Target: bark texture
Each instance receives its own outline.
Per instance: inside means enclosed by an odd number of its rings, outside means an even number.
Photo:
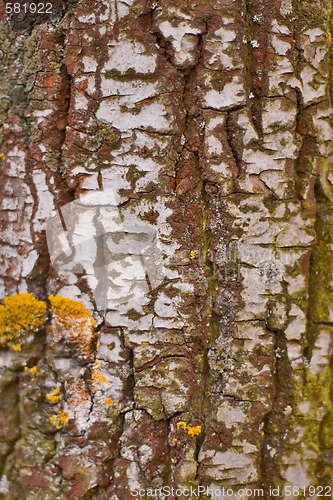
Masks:
[[[19,352],[5,345],[0,351],[0,494],[4,499],[129,499],[133,488],[206,485],[212,487],[263,488],[268,499],[270,487],[322,485],[333,487],[333,378],[332,337],[333,315],[333,196],[331,107],[329,93],[330,2],[323,0],[156,0],[89,0],[55,4],[52,16],[14,16],[8,21],[0,1],[1,78],[0,111],[1,139],[1,220],[0,295],[4,297],[29,291],[53,309],[47,325],[24,341]],[[119,193],[121,217],[133,225],[144,222],[157,230],[166,271],[163,282],[138,304],[125,303],[102,314],[95,312],[91,281],[85,273],[56,271],[50,263],[45,234],[45,219],[65,204],[88,193],[111,188]],[[94,315],[98,327],[85,311],[72,310],[77,323],[47,296],[65,296],[84,302]]]

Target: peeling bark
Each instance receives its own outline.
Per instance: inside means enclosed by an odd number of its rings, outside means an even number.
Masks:
[[[288,498],[283,487],[333,486],[332,230],[331,109],[329,77],[331,41],[330,7],[329,2],[225,0],[184,2],[133,0],[92,1],[56,3],[51,16],[6,19],[5,9],[0,3],[1,77],[0,121],[1,131],[1,241],[0,282],[1,298],[28,291],[49,304],[47,297],[59,295],[83,302],[98,322],[94,332],[85,325],[79,336],[61,331],[55,311],[48,324],[21,352],[0,349],[0,469],[0,496],[7,499],[128,499],[135,488],[188,487],[232,488],[235,499],[240,488],[262,489],[268,499],[272,488],[280,488],[280,498]],[[98,312],[93,287],[103,286],[106,274],[102,270],[95,283],[84,255],[80,274],[70,267],[62,271],[51,264],[45,233],[47,219],[71,201],[109,188],[117,192],[120,218],[130,226],[146,224],[158,233],[165,268],[163,282],[138,302],[125,302]],[[59,234],[66,224],[64,215],[59,214]],[[105,258],[94,250],[96,260]]]

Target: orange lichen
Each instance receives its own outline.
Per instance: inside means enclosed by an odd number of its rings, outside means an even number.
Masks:
[[[88,392],[86,382],[80,378],[75,378],[71,382],[67,384],[66,395],[66,399],[67,407],[71,410],[73,414],[80,408],[89,407],[91,403],[91,396]]]
[[[69,420],[69,413],[67,412],[62,412],[58,415],[55,415],[50,417],[49,420],[52,425],[57,429],[55,430],[60,430],[63,426],[67,424]]]
[[[46,320],[46,304],[33,297],[31,293],[23,293],[4,298],[4,304],[0,306],[0,347],[10,347],[16,351],[21,351],[23,336],[26,332],[35,332],[45,324]]]
[[[111,397],[107,397],[109,398],[106,398],[104,402],[105,402],[106,405],[110,405],[109,406],[113,404],[113,399]]]
[[[59,388],[55,388],[52,393],[48,393],[46,394],[46,398],[48,399],[50,403],[55,404],[62,400],[62,396],[60,393],[60,392]]]
[[[202,426],[199,425],[195,426],[191,426],[186,423],[187,422],[181,421],[176,424],[177,428],[177,429],[181,429],[185,431],[192,437],[200,435],[202,431]]]
[[[65,339],[66,340],[76,347],[79,352],[84,355],[92,355],[91,343],[93,336],[93,331],[96,326],[96,323],[89,310],[85,307],[83,303],[61,296],[49,296],[51,307],[50,311],[52,315],[52,324],[50,328],[50,332],[55,342]]]
[[[109,383],[105,375],[103,375],[100,369],[103,367],[103,363],[100,359],[96,359],[91,371],[91,378],[92,388],[93,392],[100,390],[104,387],[109,385]]]
[[[108,383],[106,377],[99,371],[101,370],[92,370],[92,382],[94,386],[100,386],[103,384]]]

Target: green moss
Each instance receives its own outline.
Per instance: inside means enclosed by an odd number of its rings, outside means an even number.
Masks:
[[[297,10],[298,15],[302,24],[310,28],[317,28],[322,25],[327,23],[328,18],[328,14],[330,10],[330,0],[299,0],[296,4]]]
[[[333,429],[332,425],[333,421],[332,416],[332,402],[330,398],[330,391],[331,373],[329,367],[318,374],[308,372],[304,381],[301,376],[296,379],[295,388],[292,404],[294,411],[288,424],[289,429],[293,429],[292,435],[296,443],[299,439],[299,427],[305,428],[304,438],[301,444],[298,448],[298,452],[302,455],[303,449],[305,452],[304,460],[307,464],[307,472],[311,475],[313,485],[320,484],[322,473],[320,464],[323,448],[330,443]],[[299,412],[298,407],[300,403],[309,405],[305,415]],[[312,450],[317,457],[310,461],[308,455],[308,450]],[[322,422],[318,418],[318,412],[323,413],[327,412]]]
[[[130,184],[134,192],[135,190],[136,184],[139,179],[143,177],[144,174],[135,166],[130,166],[126,174],[126,179]]]
[[[320,190],[318,198],[319,202],[315,228],[316,229],[317,241],[311,257],[311,269],[309,286],[311,291],[309,304],[311,320],[316,323],[326,323],[330,321],[330,316],[329,312],[330,304],[333,304],[333,291],[331,285],[331,278],[333,270],[333,264],[331,256],[331,246],[333,242],[333,205],[331,201],[327,199],[325,203],[324,193]]]
[[[118,130],[101,120],[96,120],[88,127],[89,139],[86,145],[86,148],[93,151],[98,149],[101,145],[103,141],[112,149],[116,149],[119,145],[121,140],[121,136]]]
[[[142,317],[142,313],[141,315],[137,310],[133,309],[132,309],[127,312],[127,317],[132,320],[135,321],[136,321]]]
[[[333,448],[333,410],[330,410],[323,419],[320,430],[320,441],[322,448],[326,449]]]

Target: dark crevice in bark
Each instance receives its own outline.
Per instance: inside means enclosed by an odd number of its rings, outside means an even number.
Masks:
[[[22,417],[22,403],[20,391],[20,379],[21,375],[19,373],[16,380],[17,404],[16,402],[17,418],[17,428],[18,432],[17,436],[10,444],[10,448],[8,452],[3,461],[2,474],[5,473],[8,479],[14,482],[16,478],[15,469],[16,462],[15,458],[16,454],[16,449],[17,445],[24,436],[22,429],[24,423]],[[12,475],[14,472],[15,476]]]
[[[327,493],[328,488],[333,487],[333,441],[332,437],[333,415],[333,349],[331,349],[331,353],[329,366],[330,380],[329,394],[330,402],[330,408],[327,413],[323,417],[319,429],[319,439],[320,453],[318,463],[317,461],[316,475],[319,479],[322,486],[327,489],[324,491]],[[333,336],[333,329],[331,333]]]
[[[252,115],[252,123],[261,141],[265,133],[262,123],[262,112],[263,98],[268,96],[268,74],[271,62],[270,39],[271,23],[276,14],[276,6],[268,3],[262,0],[245,0],[245,17],[247,25],[247,45],[246,68],[246,76],[252,98],[248,102]]]
[[[244,169],[244,165],[242,159],[243,152],[243,148],[241,138],[241,131],[240,127],[238,127],[236,118],[230,109],[227,112],[226,124],[226,128],[228,144],[232,153],[233,158],[237,169],[237,179],[243,174]]]
[[[66,131],[69,124],[69,116],[72,94],[72,77],[68,71],[65,60],[63,56],[60,72],[61,70],[62,77],[62,93],[63,95],[62,112],[64,116],[64,122],[63,128],[61,132],[61,140],[59,146],[60,157],[59,158],[59,169],[61,173],[63,171],[64,157],[64,148],[66,140]],[[65,51],[66,33],[64,30],[62,30],[59,39],[59,44],[61,47],[63,52]]]
[[[15,404],[14,405],[16,417],[15,418],[16,429],[17,429],[16,437],[12,440],[7,441],[9,447],[7,453],[1,458],[0,469],[0,478],[5,472],[6,474],[10,473],[10,465],[9,463],[11,459],[15,454],[16,444],[22,437],[21,428],[22,423],[21,419],[20,404],[20,395],[18,390],[20,373],[15,373],[12,381],[8,384],[3,387],[1,393],[1,398],[3,398],[3,393],[10,388],[16,396]],[[5,401],[3,399],[3,404]]]
[[[307,314],[306,343],[303,354],[308,367],[314,354],[316,340],[323,328],[328,328],[332,332],[332,323],[330,319],[331,295],[331,275],[327,272],[330,266],[333,240],[332,221],[333,206],[332,201],[324,192],[322,183],[327,181],[319,178],[315,187],[315,194],[318,207],[315,224],[316,238],[316,243],[313,249],[310,260],[309,283],[309,305]],[[331,438],[333,421],[333,353],[332,344],[329,352],[328,378],[329,383],[327,400],[322,403],[326,410],[319,423],[317,439],[320,452],[318,454],[315,469],[319,484],[324,487],[333,487],[332,477],[333,469],[333,442]],[[305,376],[304,381],[305,388],[310,383]]]
[[[271,405],[271,409],[266,415],[263,421],[263,429],[264,437],[261,449],[261,481],[267,492],[270,487],[276,487],[278,478],[282,479],[280,475],[281,465],[281,461],[286,452],[285,442],[284,441],[288,427],[288,420],[289,416],[288,409],[292,409],[295,390],[292,380],[293,380],[292,370],[287,352],[287,340],[283,330],[277,330],[274,332],[275,340],[274,350],[275,368],[273,373],[274,379],[274,390]],[[270,450],[275,450],[273,456]]]
[[[246,35],[247,39],[245,64],[246,77],[249,88],[249,94],[251,97],[249,109],[250,109],[252,123],[260,139],[263,137],[262,120],[262,106],[261,97],[262,97],[260,89],[255,82],[256,63],[255,49],[252,47],[251,42],[253,35],[256,29],[256,26],[253,21],[253,0],[245,0],[244,4],[245,12],[245,18],[247,27],[247,31]],[[259,15],[264,16],[261,12]]]

